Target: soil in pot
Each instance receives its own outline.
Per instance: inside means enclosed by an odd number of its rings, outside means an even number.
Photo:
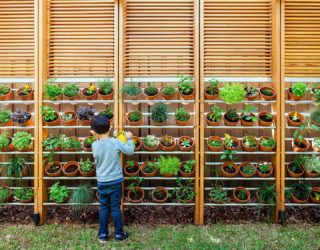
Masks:
[[[105,100],[112,100],[113,98],[114,92],[113,88],[112,90],[109,94],[105,94],[101,93],[101,92],[100,88],[98,92],[100,99]]]
[[[140,168],[139,164],[137,162],[131,161],[127,161],[125,166],[124,167],[124,171],[126,175],[131,176],[137,176],[139,174]]]
[[[61,175],[62,170],[61,165],[61,163],[59,162],[53,162],[51,163],[50,163],[46,166],[45,171],[48,176],[56,177]]]
[[[128,193],[128,200],[131,202],[137,203],[142,201],[144,197],[144,191],[143,189],[139,187],[135,187],[134,190],[129,190]]]
[[[225,162],[222,166],[222,175],[225,177],[234,177],[236,176],[238,172],[238,168],[237,165],[232,162]]]
[[[235,150],[239,148],[240,147],[240,143],[238,139],[234,137],[230,137],[232,138],[231,145],[227,146],[224,141],[224,144],[226,149],[229,150]]]
[[[293,126],[298,127],[303,123],[305,122],[305,117],[299,113],[297,112],[292,112],[288,114],[287,121],[289,126]]]
[[[305,139],[304,138],[301,142],[299,139],[295,139],[293,142],[293,150],[297,152],[303,152],[307,151],[310,147],[310,143]]]
[[[257,173],[260,177],[265,178],[271,176],[273,173],[273,168],[271,164],[267,163],[261,163],[257,164]]]
[[[157,168],[155,163],[150,161],[148,161],[144,163],[143,164],[141,167],[141,172],[144,176],[149,177],[155,176],[157,172]]]
[[[161,187],[159,187],[155,188],[152,192],[152,197],[153,201],[160,203],[161,203],[165,202],[168,198],[168,192],[165,188]]]
[[[253,126],[256,121],[256,118],[254,114],[252,112],[250,116],[243,116],[241,119],[241,125],[244,126]],[[255,118],[255,122],[254,120]]]
[[[92,94],[88,93],[88,91],[90,87],[89,88],[85,88],[81,91],[81,95],[86,99],[89,100],[93,100],[97,98],[97,93],[98,93],[97,89],[94,89]]]
[[[157,98],[159,94],[159,92],[158,88],[153,87],[149,86],[150,87],[145,88],[143,92],[145,96],[148,100],[153,100]]]
[[[273,121],[273,116],[269,113],[265,112],[261,112],[258,116],[259,124],[261,126],[271,126]]]
[[[195,162],[192,160],[188,160],[190,161],[185,161],[180,164],[180,175],[184,177],[190,177],[194,175],[194,170],[195,172],[194,166]]]
[[[17,90],[17,94],[18,98],[20,98],[22,100],[33,100],[34,98],[34,90],[30,88],[30,89],[26,95],[23,91],[23,89],[26,87],[23,87]]]
[[[235,117],[230,117],[226,112],[223,117],[225,125],[228,126],[236,126],[238,123],[240,119],[239,116]]]
[[[69,162],[63,166],[62,170],[65,175],[69,177],[73,177],[78,175],[79,171],[79,165],[78,163],[74,161],[71,161]]]
[[[273,89],[269,87],[263,87],[260,89],[260,93],[263,99],[266,100],[274,100],[276,96],[276,94],[274,90],[275,89]]]
[[[287,166],[287,171],[289,176],[294,178],[298,178],[302,176],[305,172],[304,168],[302,165],[301,167],[294,165],[297,163],[293,162],[290,162]]]
[[[66,171],[64,172],[69,173],[73,173],[79,168],[77,166],[73,165],[72,165],[64,170]]]
[[[246,189],[242,187],[238,187],[233,190],[233,198],[236,203],[247,203],[250,199],[250,192]]]
[[[210,94],[208,86],[205,90],[205,99],[208,100],[215,100],[219,95],[219,89],[217,88],[211,90],[214,90],[214,94]]]

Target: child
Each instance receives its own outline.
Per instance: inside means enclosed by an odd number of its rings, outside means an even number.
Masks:
[[[93,118],[91,124],[91,132],[98,140],[92,144],[93,157],[94,157],[96,165],[96,172],[98,183],[98,191],[100,203],[100,211],[99,220],[100,226],[98,236],[99,241],[105,243],[108,238],[108,219],[109,211],[111,210],[115,228],[115,232],[114,236],[115,240],[120,241],[127,239],[129,235],[123,229],[122,213],[121,212],[120,207],[122,195],[122,190],[123,174],[120,159],[120,152],[131,156],[134,152],[134,146],[132,140],[132,133],[126,131],[127,143],[125,144],[115,138],[109,137],[110,127],[109,121],[107,117],[102,115],[98,115]]]

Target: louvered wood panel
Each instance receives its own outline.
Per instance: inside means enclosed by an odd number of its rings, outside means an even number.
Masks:
[[[298,76],[302,77],[313,76],[320,76],[320,1],[316,0],[286,0],[285,3],[285,75],[291,77]]]
[[[93,1],[87,0],[49,0],[49,33],[49,73],[49,77],[114,77],[114,68],[115,28],[114,30],[115,7],[114,0]]]
[[[34,0],[0,0],[0,77],[34,77],[34,4]]]
[[[193,75],[194,39],[194,0],[188,0],[126,0],[125,5],[124,30],[124,47],[125,76],[150,75],[155,76],[184,74]]]
[[[204,0],[204,11],[203,15],[204,21],[204,74],[207,76],[271,76],[271,61],[272,29],[271,19],[272,5],[271,0]]]

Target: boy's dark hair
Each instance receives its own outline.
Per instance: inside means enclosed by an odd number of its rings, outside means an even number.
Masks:
[[[110,123],[108,118],[104,115],[97,115],[93,117],[91,121],[91,130],[95,131],[98,134],[103,134],[108,132],[110,128]]]

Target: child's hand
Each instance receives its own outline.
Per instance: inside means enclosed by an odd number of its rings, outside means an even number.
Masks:
[[[125,132],[125,134],[126,138],[131,139],[133,135],[131,132]]]

